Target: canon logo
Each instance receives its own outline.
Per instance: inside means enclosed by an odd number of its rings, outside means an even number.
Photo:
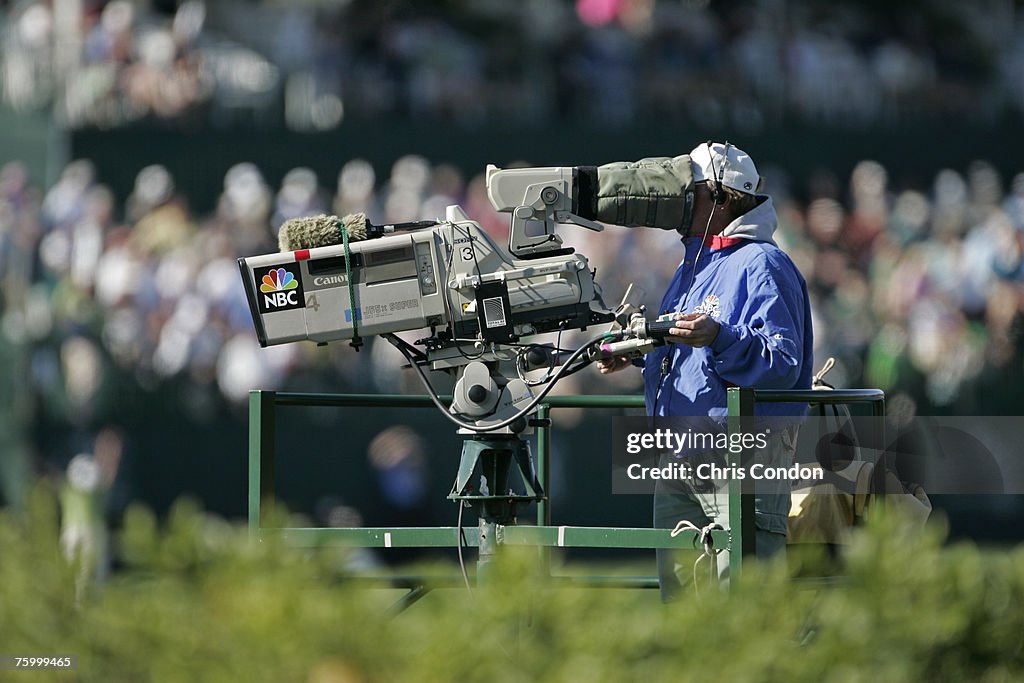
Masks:
[[[346,279],[345,275],[339,275],[325,276],[318,276],[313,279],[313,285],[320,287],[332,285],[342,285],[346,283]]]

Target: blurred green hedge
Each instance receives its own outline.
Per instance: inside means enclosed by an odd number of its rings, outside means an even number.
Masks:
[[[535,551],[507,548],[497,563],[496,580],[471,592],[463,588],[435,591],[397,617],[388,612],[397,592],[366,587],[338,574],[336,555],[288,549],[273,539],[253,544],[243,530],[206,515],[187,503],[178,504],[162,529],[150,512],[137,507],[127,515],[119,549],[129,566],[106,582],[76,595],[75,570],[59,555],[57,509],[51,498],[37,494],[25,518],[0,513],[0,652],[7,654],[75,654],[79,665],[74,672],[0,672],[0,681],[211,682],[532,681],[1012,681],[1024,679],[1024,551],[984,552],[970,546],[944,547],[940,530],[917,535],[887,519],[875,519],[854,540],[844,559],[846,582],[818,588],[792,581],[781,564],[756,567],[738,590],[727,595],[708,588],[695,598],[664,607],[651,591],[555,587],[538,574]],[[459,570],[448,566],[428,569],[451,575]]]

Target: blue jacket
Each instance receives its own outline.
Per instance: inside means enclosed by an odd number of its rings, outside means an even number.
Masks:
[[[704,312],[720,323],[720,331],[710,347],[695,348],[673,342],[644,356],[645,398],[649,416],[700,416],[721,417],[727,414],[727,387],[738,386],[770,389],[809,389],[811,385],[813,340],[809,300],[805,281],[793,263],[772,239],[777,223],[772,201],[767,196],[759,205],[727,226],[718,238],[703,246],[699,237],[684,239],[685,254],[661,303],[659,314],[670,312]],[[805,406],[794,404],[757,404],[756,414],[767,416],[802,414]],[[700,253],[695,279],[692,268],[699,249]]]

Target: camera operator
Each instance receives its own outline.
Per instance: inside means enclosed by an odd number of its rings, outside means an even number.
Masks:
[[[667,343],[634,363],[643,368],[647,413],[651,416],[703,416],[722,422],[727,414],[727,387],[736,386],[769,389],[810,389],[812,372],[812,334],[810,309],[805,281],[790,259],[772,240],[778,222],[771,197],[757,193],[762,181],[750,156],[731,144],[709,142],[698,145],[688,154],[695,184],[692,220],[680,229],[684,254],[663,298],[659,314],[677,314]],[[685,519],[700,527],[716,522],[729,528],[727,484],[686,481],[672,490],[664,486],[655,491],[654,526],[672,529]],[[756,549],[758,557],[770,557],[785,550],[789,504],[789,480],[756,481],[755,496]],[[799,408],[789,404],[757,404],[756,413],[786,426],[772,431],[767,448],[758,452],[755,460],[772,466],[792,464]],[[679,591],[680,577],[688,574],[689,565],[676,564],[673,551],[659,549],[657,559],[663,600]],[[599,361],[600,373],[606,374],[626,368],[632,362],[623,356]],[[727,576],[728,553],[719,556],[720,577]]]

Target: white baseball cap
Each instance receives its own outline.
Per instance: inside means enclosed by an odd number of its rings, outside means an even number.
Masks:
[[[709,180],[716,181],[720,180],[723,185],[744,193],[753,194],[758,191],[761,182],[761,178],[750,156],[730,143],[705,142],[695,147],[689,154],[693,171],[694,181],[699,182]]]

